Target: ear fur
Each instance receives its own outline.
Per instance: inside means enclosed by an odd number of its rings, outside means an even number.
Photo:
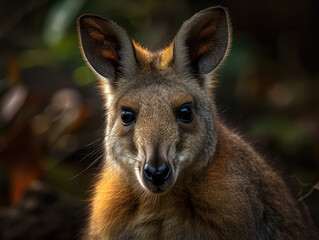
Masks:
[[[125,30],[119,26],[114,22],[95,15],[82,15],[77,22],[77,27],[79,38],[79,43],[83,57],[89,67],[97,74],[99,78],[105,78],[111,83],[115,83],[120,78],[130,77],[136,72],[137,64],[133,45]]]
[[[190,74],[194,77],[199,78],[201,85],[206,84],[205,81],[210,81],[213,74],[217,68],[228,54],[231,42],[231,29],[228,12],[225,8],[219,6],[217,7],[213,7],[200,11],[184,23],[177,34],[174,41],[174,62],[177,72]]]

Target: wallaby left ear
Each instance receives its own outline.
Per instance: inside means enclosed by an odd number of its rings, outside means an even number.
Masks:
[[[77,20],[80,47],[82,55],[88,66],[98,75],[100,79],[107,79],[106,83],[113,85],[117,84],[120,78],[128,78],[134,75],[137,65],[133,44],[125,30],[114,22],[110,20],[94,15],[83,15]]]
[[[217,7],[213,7],[200,11],[184,23],[176,36],[174,43],[174,60],[175,66],[179,72],[183,73],[187,72],[195,77],[199,77],[204,80],[207,76],[210,78],[212,74],[221,63],[229,51],[231,39],[231,28],[228,13],[225,8],[219,6]]]

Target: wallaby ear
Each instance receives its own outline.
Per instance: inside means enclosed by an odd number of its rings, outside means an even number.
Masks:
[[[200,11],[184,23],[176,36],[174,43],[174,62],[176,67],[179,72],[184,73],[186,72],[202,79],[205,79],[207,75],[210,78],[215,69],[219,66],[227,54],[230,46],[231,36],[231,26],[230,26],[228,13],[226,9],[222,7],[213,7]]]
[[[80,48],[82,49],[82,56],[92,70],[101,77],[106,78],[111,83],[115,83],[117,79],[131,76],[135,73],[137,65],[133,47],[133,45],[125,30],[119,26],[114,22],[95,15],[83,15],[78,19],[77,24]]]

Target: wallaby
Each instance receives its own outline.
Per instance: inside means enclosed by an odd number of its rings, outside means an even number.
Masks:
[[[219,6],[206,9],[196,14],[183,24],[173,41],[167,48],[154,52],[149,51],[130,39],[126,31],[114,22],[95,15],[83,15],[78,20],[78,29],[80,46],[84,60],[100,80],[107,113],[105,137],[105,158],[93,192],[89,222],[85,239],[178,239],[182,240],[207,239],[311,239],[310,234],[295,201],[283,181],[247,143],[236,133],[226,127],[218,116],[214,102],[214,74],[229,52],[232,35],[228,11],[224,8]]]

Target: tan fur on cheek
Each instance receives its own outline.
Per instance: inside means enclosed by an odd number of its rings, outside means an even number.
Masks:
[[[96,191],[100,194],[96,194],[93,198],[92,207],[92,216],[95,220],[90,222],[93,224],[90,227],[92,235],[96,235],[100,234],[107,229],[109,233],[110,232],[117,233],[130,221],[135,217],[135,212],[138,208],[138,202],[136,201],[137,197],[131,189],[122,181],[118,171],[114,168],[109,168],[104,170],[101,177],[96,186]],[[112,239],[112,236],[108,236],[108,239]]]

